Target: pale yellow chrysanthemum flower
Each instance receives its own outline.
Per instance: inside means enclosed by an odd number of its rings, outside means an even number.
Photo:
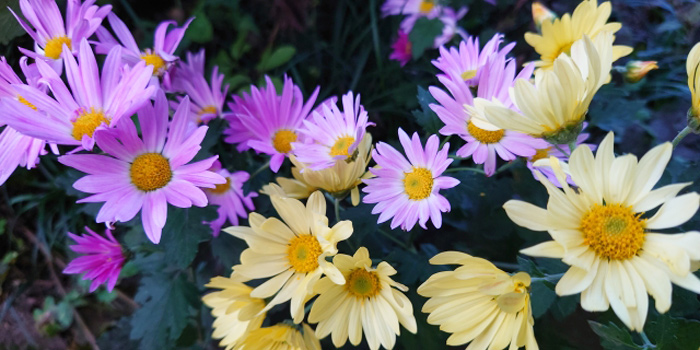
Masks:
[[[214,330],[212,337],[221,340],[219,344],[227,350],[233,349],[239,340],[251,331],[260,328],[265,317],[265,312],[260,313],[265,307],[264,300],[251,297],[250,294],[253,289],[243,283],[243,279],[234,274],[229,278],[218,276],[213,278],[205,287],[220,289],[222,290],[210,293],[202,298],[203,303],[212,309],[212,314],[215,318],[213,325]]]
[[[569,54],[574,43],[586,36],[593,40],[601,33],[606,32],[613,34],[623,26],[617,22],[606,23],[610,16],[612,7],[610,2],[604,2],[599,7],[596,0],[585,0],[578,5],[572,15],[565,14],[559,19],[542,21],[540,34],[529,32],[525,34],[525,41],[534,48],[537,53],[541,55],[541,59],[535,62],[536,67],[544,69],[551,69],[555,60],[563,53]],[[633,52],[632,47],[617,45],[612,48],[612,62]]]
[[[656,309],[662,314],[671,307],[672,283],[700,294],[700,279],[691,273],[691,264],[700,259],[700,232],[670,234],[654,232],[680,225],[692,218],[700,205],[700,197],[696,192],[677,194],[691,183],[672,184],[652,190],[662,175],[672,153],[672,145],[668,142],[657,146],[648,152],[638,161],[635,155],[614,156],[614,136],[611,131],[598,148],[595,157],[587,145],[581,145],[572,152],[568,166],[554,158],[540,160],[536,165],[550,165],[563,188],[554,187],[542,174],[538,174],[539,180],[548,189],[549,197],[547,210],[522,201],[510,200],[504,206],[509,217],[519,225],[535,231],[548,231],[553,240],[522,250],[523,254],[560,259],[570,267],[557,284],[555,290],[558,295],[569,295],[581,293],[581,307],[588,311],[606,311],[610,307],[631,330],[642,331],[648,310],[648,293],[654,298]],[[579,186],[575,190],[567,184],[565,170],[569,172],[573,181]]]
[[[411,302],[401,291],[407,291],[407,287],[392,280],[390,276],[396,274],[396,270],[385,262],[380,262],[376,268],[371,268],[372,262],[366,247],[360,247],[353,256],[339,254],[334,257],[333,262],[345,277],[346,285],[339,285],[327,278],[322,278],[313,290],[319,294],[311,309],[308,320],[312,323],[318,323],[315,334],[321,339],[331,334],[333,344],[337,347],[343,346],[349,338],[351,344],[357,345],[361,342],[363,332],[371,350],[379,349],[380,345],[387,349],[392,349],[395,344],[396,336],[400,334],[400,324],[412,333],[416,333],[417,327]]]
[[[700,118],[700,67],[700,43],[697,43],[691,50],[688,55],[686,63],[686,67],[688,78],[688,84],[691,94],[691,107],[688,115],[697,119]]]
[[[321,350],[320,340],[314,335],[314,331],[307,324],[303,324],[303,335],[296,326],[283,323],[269,327],[265,327],[257,329],[249,333],[233,350]]]
[[[552,70],[536,70],[534,84],[524,79],[517,80],[511,92],[511,98],[521,113],[519,113],[496,102],[478,98],[474,100],[474,110],[483,109],[486,119],[497,127],[521,132],[545,139],[554,144],[564,144],[575,140],[579,133],[589,105],[598,89],[607,82],[609,73],[612,67],[612,33],[606,32],[598,35],[593,41],[585,36],[573,44],[570,56],[565,54],[556,59]]]
[[[304,315],[304,304],[310,297],[314,286],[324,274],[338,284],[345,284],[345,279],[335,266],[325,259],[337,253],[337,243],[350,237],[353,231],[352,222],[347,220],[341,221],[329,228],[326,214],[326,204],[324,196],[318,190],[310,196],[305,207],[299,200],[274,195],[270,197],[274,207],[283,221],[276,218],[266,218],[255,212],[249,214],[250,227],[244,226],[227,227],[223,231],[245,240],[249,247],[240,256],[241,263],[233,267],[235,273],[249,279],[270,278],[251,292],[251,296],[257,298],[272,298],[262,311],[266,311],[274,306],[291,300],[290,311],[295,323],[300,323]]]
[[[529,294],[530,276],[524,272],[518,272],[512,276],[496,267],[485,259],[477,258],[461,252],[451,251],[440,253],[431,259],[430,263],[436,265],[456,264],[460,266],[453,271],[445,271],[434,274],[417,289],[419,294],[430,299],[423,305],[422,312],[429,313],[428,324],[439,325],[441,330],[452,334],[447,341],[447,345],[456,346],[470,342],[467,350],[498,350],[508,348],[512,350],[524,347],[528,350],[537,350],[538,346],[533,331],[533,320]]]

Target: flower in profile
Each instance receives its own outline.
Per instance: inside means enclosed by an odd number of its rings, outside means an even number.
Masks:
[[[260,88],[252,85],[250,94],[244,92],[242,97],[234,96],[234,103],[229,105],[233,109],[228,118],[231,127],[224,132],[229,136],[224,141],[231,143],[246,143],[245,147],[239,147],[239,151],[250,147],[257,152],[271,155],[270,164],[270,169],[276,173],[285,159],[291,152],[293,142],[301,141],[299,130],[303,122],[310,113],[319,91],[318,86],[314,91],[309,99],[304,103],[301,89],[294,84],[291,79],[285,76],[282,94],[278,95],[271,79],[266,75],[266,87]]]
[[[639,160],[633,155],[614,156],[614,136],[611,131],[601,143],[594,157],[589,147],[582,145],[573,151],[568,165],[561,163],[555,158],[548,160],[563,189],[556,188],[542,174],[537,177],[546,188],[549,196],[547,210],[519,200],[510,200],[503,205],[506,213],[516,224],[535,231],[548,231],[553,239],[520,251],[532,256],[562,259],[570,267],[557,284],[555,290],[558,295],[570,295],[581,293],[581,307],[588,311],[606,311],[611,307],[620,320],[632,330],[643,331],[649,304],[647,293],[654,298],[657,311],[664,313],[670,308],[672,299],[672,283],[700,294],[700,279],[691,272],[691,264],[700,259],[700,233],[696,231],[678,234],[656,233],[684,223],[694,216],[700,204],[700,197],[695,191],[678,196],[678,193],[691,183],[673,184],[651,190],[661,177],[672,153],[672,146],[669,142],[656,146]],[[577,188],[573,189],[566,183],[564,169],[568,170]]]
[[[658,69],[657,61],[642,61],[634,60],[628,62],[625,67],[625,71],[624,76],[625,80],[630,83],[636,83],[646,76],[647,73],[654,69]]]
[[[20,0],[20,6],[22,13],[28,24],[10,9],[9,9],[23,28],[35,41],[35,52],[21,48],[20,49],[25,55],[38,60],[58,60],[63,52],[63,45],[67,46],[71,53],[77,53],[75,44],[87,39],[97,30],[105,16],[111,12],[112,5],[94,6],[95,0],[88,0],[84,2],[77,0],[67,0],[66,21],[54,0]],[[58,67],[62,67],[59,62]]]
[[[279,323],[273,326],[260,328],[252,331],[245,336],[233,349],[236,350],[254,350],[263,349],[286,350],[321,350],[320,340],[314,335],[314,331],[307,324],[303,324],[301,332],[298,326],[285,323]]]
[[[315,293],[319,294],[310,311],[309,322],[318,324],[315,334],[321,339],[330,334],[335,347],[340,348],[350,339],[350,343],[356,346],[360,343],[364,334],[370,349],[375,350],[382,346],[387,349],[392,349],[395,344],[396,336],[400,334],[399,323],[415,335],[417,328],[411,302],[402,292],[408,291],[407,287],[394,281],[390,276],[395,275],[397,271],[385,261],[380,262],[376,268],[372,268],[372,263],[367,248],[361,246],[353,256],[338,254],[333,258],[333,262],[347,280],[344,285],[337,284],[328,278],[321,279],[314,288]]]
[[[378,166],[369,170],[377,177],[363,180],[367,186],[362,190],[368,194],[362,200],[366,203],[377,203],[372,210],[373,215],[379,213],[378,223],[382,223],[393,217],[391,224],[392,229],[399,226],[406,231],[412,229],[417,222],[422,228],[426,229],[426,223],[430,219],[436,228],[440,228],[442,223],[441,213],[450,211],[450,205],[446,198],[440,194],[439,190],[452,188],[460,183],[457,179],[441,175],[453,161],[448,155],[449,149],[449,143],[445,143],[442,149],[438,150],[439,142],[437,135],[430,135],[424,150],[417,132],[410,138],[403,130],[399,128],[399,139],[407,157],[405,157],[391,146],[383,142],[378,143],[372,155]]]
[[[623,26],[618,22],[606,23],[610,16],[612,7],[610,2],[604,2],[599,7],[596,0],[584,0],[577,6],[572,15],[566,13],[559,19],[542,21],[541,34],[531,33],[525,33],[525,41],[534,48],[537,53],[541,55],[540,60],[534,63],[538,68],[551,69],[557,57],[564,53],[571,55],[572,44],[586,36],[595,41],[596,37],[602,33],[614,34]],[[631,53],[633,49],[629,46],[615,45],[612,49],[612,62]]]
[[[68,234],[76,243],[76,245],[71,245],[70,249],[77,253],[83,255],[70,261],[63,271],[66,274],[75,274],[84,273],[83,280],[93,280],[88,291],[93,292],[102,284],[106,284],[107,290],[111,292],[116,284],[122,267],[126,260],[122,251],[122,247],[113,236],[110,230],[106,229],[104,238],[87,227],[84,228],[88,233],[79,236],[69,232]]]
[[[202,48],[196,55],[189,52],[186,54],[187,62],[180,61],[176,69],[173,73],[171,79],[172,86],[169,90],[181,91],[191,98],[191,106],[192,120],[199,123],[208,121],[221,116],[229,85],[223,85],[224,75],[218,73],[218,66],[214,66],[211,77],[211,86],[207,81],[204,75],[205,52]],[[183,97],[177,96],[180,101]]]
[[[59,162],[88,174],[75,182],[72,186],[80,191],[93,194],[78,201],[79,203],[90,202],[105,202],[96,216],[96,222],[125,222],[132,219],[140,210],[145,233],[154,244],[160,243],[161,234],[167,218],[167,204],[186,209],[193,205],[203,207],[207,205],[207,197],[201,188],[212,188],[227,181],[223,177],[208,170],[218,157],[212,157],[193,163],[188,163],[196,156],[207,130],[207,126],[201,126],[189,133],[187,129],[189,107],[189,99],[185,98],[180,104],[169,123],[168,103],[163,91],[159,89],[153,106],[149,102],[139,111],[138,118],[143,138],[138,137],[136,126],[130,118],[122,118],[117,128],[97,130],[97,145],[105,154],[72,154],[59,157]]]
[[[689,121],[696,120],[700,117],[700,47],[700,43],[696,43],[687,56],[686,67],[688,78],[688,84],[691,94],[691,107],[688,113]],[[699,122],[695,121],[697,125]],[[695,130],[698,130],[696,126]]]
[[[487,63],[489,59],[495,56],[500,56],[505,57],[512,49],[516,43],[511,43],[500,49],[500,46],[503,41],[503,35],[496,33],[481,49],[479,43],[479,38],[476,36],[469,36],[465,40],[461,41],[458,47],[452,47],[448,49],[443,46],[439,48],[440,55],[437,59],[432,61],[432,64],[444,73],[437,76],[440,77],[446,77],[454,81],[464,81],[469,87],[475,87],[479,85],[479,79],[481,75],[486,73],[483,68]],[[530,76],[532,71],[529,67]]]
[[[250,175],[244,171],[237,171],[232,173],[225,169],[219,169],[216,173],[222,176],[227,182],[219,184],[214,188],[205,189],[205,193],[208,199],[210,205],[219,205],[217,210],[218,218],[208,223],[212,230],[212,234],[217,238],[226,220],[233,225],[238,225],[239,221],[239,217],[243,218],[247,217],[247,211],[254,210],[253,198],[257,197],[257,193],[250,193],[245,195],[243,189],[243,184],[249,179]]]
[[[17,99],[2,99],[2,106],[5,111],[0,119],[22,134],[58,144],[69,145],[79,145],[88,150],[92,150],[95,142],[94,137],[95,130],[101,127],[112,127],[124,116],[128,118],[147,103],[156,87],[147,87],[152,68],[140,63],[131,68],[122,67],[120,48],[116,48],[108,54],[100,75],[95,57],[86,39],[82,39],[77,62],[64,46],[67,54],[63,57],[70,90],[56,72],[45,62],[37,59],[36,64],[44,82],[48,85],[55,98],[52,98],[39,88],[27,85],[13,85],[24,101]],[[29,100],[36,110],[23,102]]]
[[[568,162],[571,151],[570,146],[565,144],[560,145],[547,145],[546,147],[538,149],[534,156],[528,157],[526,165],[532,173],[534,178],[537,179],[537,172],[539,172],[545,176],[551,183],[557,187],[562,187],[551,167],[545,165],[541,160],[544,159],[544,163],[551,157],[555,157],[561,161]],[[577,138],[576,143],[576,147],[580,146],[589,137],[589,133],[581,133]],[[567,174],[566,180],[570,185],[575,185],[570,175]],[[591,150],[595,150],[598,145],[586,144]],[[583,130],[587,128],[587,123],[583,122]]]
[[[550,22],[554,21],[557,17],[556,13],[551,10],[538,1],[532,2],[532,16],[536,26],[540,30],[544,22]]]
[[[536,152],[536,148],[542,148],[548,144],[544,141],[516,131],[502,129],[495,126],[486,120],[483,109],[474,107],[474,101],[470,86],[463,80],[453,80],[443,75],[438,78],[444,84],[451,95],[436,87],[430,86],[429,91],[440,104],[429,104],[431,108],[446,125],[439,130],[442,135],[458,135],[467,143],[457,151],[455,155],[466,158],[471,156],[476,164],[484,164],[484,170],[487,176],[494,175],[496,168],[497,156],[506,161],[511,161],[520,156],[533,156]],[[515,60],[506,60],[505,56],[500,55],[490,59],[486,64],[482,66],[476,93],[478,97],[500,106],[515,109],[509,95],[509,90],[516,79],[529,79],[534,67],[528,64],[516,77],[515,72]]]
[[[147,65],[153,67],[152,75],[155,77],[169,80],[169,71],[172,66],[178,59],[174,54],[184,36],[189,25],[195,18],[188,19],[183,26],[177,27],[176,21],[165,21],[160,23],[157,27],[154,34],[153,47],[140,50],[131,32],[124,23],[114,13],[110,13],[107,17],[112,30],[116,36],[116,39],[105,27],[101,26],[96,32],[98,40],[95,44],[95,52],[102,54],[109,52],[113,47],[118,46],[123,48],[122,52],[124,61],[130,65],[134,65],[142,61]],[[174,28],[168,31],[171,24]]]
[[[396,39],[392,45],[392,52],[388,58],[399,62],[402,67],[409,62],[412,58],[412,45],[409,39],[408,34],[400,30],[399,29]]]
[[[612,32],[599,33],[593,42],[586,35],[571,46],[571,56],[563,54],[556,58],[551,70],[536,70],[534,84],[524,79],[516,80],[512,93],[513,102],[520,112],[481,98],[475,99],[474,104],[477,109],[483,109],[485,118],[491,123],[501,128],[522,132],[538,138],[542,138],[553,144],[567,144],[574,141],[580,132],[589,105],[598,89],[609,81],[609,73],[612,67]]]
[[[345,161],[353,157],[366,132],[366,127],[376,125],[368,120],[368,114],[360,103],[360,98],[358,94],[355,99],[351,91],[342,97],[343,112],[333,103],[324,103],[313,113],[311,118],[303,121],[305,125],[297,131],[305,136],[305,142],[292,142],[293,152],[297,160],[306,164],[306,167],[312,170],[321,170],[331,167],[338,161]]]
[[[213,277],[205,287],[219,289],[220,291],[212,292],[202,297],[203,303],[212,309],[211,313],[215,318],[213,325],[214,330],[212,335],[213,339],[221,339],[219,345],[227,350],[232,349],[250,332],[260,328],[265,318],[266,313],[261,312],[265,305],[265,300],[251,297],[250,292],[254,289],[244,284],[244,279],[234,274],[228,278],[221,276]]]
[[[337,243],[348,238],[352,233],[352,222],[347,220],[339,222],[330,229],[326,215],[326,205],[324,196],[318,190],[310,196],[305,207],[299,200],[273,195],[270,198],[275,209],[283,221],[273,217],[266,218],[257,213],[251,213],[248,218],[250,226],[232,226],[222,230],[247,242],[248,247],[240,256],[241,263],[233,267],[235,273],[247,279],[270,278],[252,291],[250,296],[263,299],[273,297],[262,311],[266,311],[274,306],[291,300],[290,312],[296,324],[304,318],[304,305],[312,293],[313,287],[324,274],[340,285],[345,282],[343,276],[334,265],[326,261],[326,257],[334,256],[337,252]]]
[[[538,350],[533,330],[533,319],[529,291],[531,280],[526,272],[518,272],[512,276],[496,267],[489,261],[456,251],[447,251],[434,256],[429,262],[434,265],[461,265],[453,271],[446,271],[435,273],[418,288],[418,294],[429,298],[422,308],[423,313],[429,313],[428,324],[439,325],[441,330],[451,334],[447,341],[448,346],[457,346],[471,342],[467,349],[479,350],[494,349],[516,349],[523,347],[528,350]]]

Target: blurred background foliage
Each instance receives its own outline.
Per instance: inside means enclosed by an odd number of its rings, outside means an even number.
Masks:
[[[123,271],[116,291],[88,294],[85,281],[60,274],[70,255],[65,232],[82,232],[84,226],[102,230],[93,220],[100,205],[75,205],[75,200],[84,196],[70,186],[81,174],[58,165],[55,156],[46,156],[34,171],[19,169],[0,190],[0,349],[89,349],[92,343],[103,349],[215,349],[218,342],[211,340],[212,317],[200,301],[206,283],[214,275],[228,275],[245,244],[225,234],[215,239],[201,222],[213,218],[214,208],[171,209],[161,245],[147,243],[138,219],[117,226],[116,237],[135,254]],[[113,11],[125,21],[142,47],[148,43],[158,22],[171,19],[181,23],[195,15],[178,53],[205,48],[209,69],[217,64],[234,94],[246,90],[269,74],[278,85],[285,73],[308,95],[317,85],[321,87],[319,101],[351,90],[362,95],[362,102],[376,126],[369,130],[375,139],[397,145],[397,127],[427,137],[442,124],[427,106],[433,100],[426,88],[438,84],[431,61],[437,57],[437,50],[429,47],[434,34],[416,27],[414,59],[403,68],[388,58],[401,18],[380,16],[381,0],[199,0],[112,1]],[[338,248],[348,255],[361,245],[368,247],[373,258],[385,260],[398,269],[397,280],[409,286],[419,327],[417,336],[403,330],[397,349],[443,349],[448,335],[429,325],[420,309],[425,300],[415,294],[416,287],[439,268],[428,264],[428,259],[442,250],[460,250],[495,262],[506,271],[524,270],[536,277],[563,272],[567,267],[558,261],[518,257],[518,250],[548,238],[546,233],[536,233],[514,226],[500,206],[510,198],[523,198],[542,207],[548,196],[520,159],[490,178],[471,172],[452,173],[462,184],[445,193],[453,206],[441,230],[391,231],[387,225],[378,225],[369,205],[350,206],[346,200],[340,218],[353,220],[355,234]],[[608,131],[616,132],[617,152],[641,155],[655,145],[672,139],[684,126],[690,98],[686,82],[685,59],[692,45],[699,40],[700,3],[690,0],[615,0],[612,19],[623,23],[615,42],[634,47],[634,54],[615,63],[622,68],[627,60],[656,60],[659,67],[636,85],[625,82],[620,73],[596,95],[588,115],[590,143],[598,143]],[[534,282],[532,292],[536,334],[541,349],[650,349],[637,334],[630,334],[611,312],[593,314],[582,311],[577,296],[555,297],[552,282]],[[522,38],[525,31],[535,31],[528,0],[498,0],[495,6],[480,0],[448,1],[452,7],[469,6],[469,13],[458,23],[468,34],[480,37],[483,44],[497,32],[518,43],[512,53],[519,63],[538,58]],[[659,349],[697,349],[700,342],[700,302],[695,294],[674,287],[674,305],[665,316],[650,308],[646,334]],[[251,153],[240,153],[220,140],[224,122],[212,121],[200,158],[217,153],[226,168],[254,172],[267,160]],[[697,135],[689,135],[678,148],[661,183],[697,181],[700,168],[697,160],[700,149]],[[4,7],[18,8],[16,0],[0,0],[0,50],[15,66],[20,56],[17,46],[30,48],[33,44]],[[560,15],[573,10],[579,0],[542,2]],[[253,192],[274,178],[270,171],[262,171],[245,186]],[[274,215],[266,195],[255,200],[257,211],[266,216]],[[272,321],[283,320],[288,311],[276,309],[268,316]],[[682,228],[697,229],[700,223],[697,216]],[[456,160],[453,166],[472,166],[470,159]],[[462,143],[455,137],[450,139],[452,151]],[[332,348],[329,339],[323,340],[324,348]],[[700,190],[698,182],[691,189]]]

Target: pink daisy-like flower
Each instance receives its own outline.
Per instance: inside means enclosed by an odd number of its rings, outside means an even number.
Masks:
[[[436,0],[388,0],[381,6],[382,15],[384,17],[392,15],[421,15],[425,16],[432,15],[436,16],[442,10],[442,6],[438,5]]]
[[[479,38],[475,36],[471,36],[460,42],[459,47],[452,47],[448,49],[443,46],[439,48],[440,55],[437,59],[432,61],[433,65],[445,73],[437,76],[446,76],[455,81],[465,81],[470,87],[474,86],[478,86],[480,77],[484,71],[483,67],[487,64],[488,60],[496,55],[505,57],[512,49],[516,43],[511,43],[499,49],[503,39],[503,34],[495,34],[480,50]]]
[[[571,152],[569,145],[562,144],[557,146],[549,145],[544,148],[538,149],[535,155],[527,159],[527,166],[531,171],[535,179],[539,180],[536,172],[540,172],[554,185],[560,188],[562,187],[553,170],[550,166],[543,164],[534,164],[541,159],[547,159],[550,157],[555,157],[563,162],[568,163]],[[583,144],[584,141],[588,139],[589,135],[588,133],[582,133],[578,135],[576,142],[576,146],[586,145],[593,152],[597,147],[597,145],[589,144]],[[573,181],[570,174],[566,174],[567,182],[572,185],[576,185]],[[583,129],[587,128],[587,123],[583,122]]]
[[[216,156],[200,161],[188,164],[196,155],[207,130],[207,126],[201,126],[192,132],[188,133],[189,98],[185,98],[175,111],[172,121],[168,122],[169,112],[167,100],[163,91],[159,89],[154,105],[147,104],[137,113],[143,138],[138,138],[137,129],[130,118],[123,118],[115,128],[97,130],[97,145],[107,155],[89,154],[75,154],[59,157],[59,162],[88,174],[75,182],[73,188],[93,195],[82,199],[77,202],[105,202],[97,215],[96,222],[125,222],[131,219],[140,211],[145,233],[153,243],[159,243],[162,229],[166,221],[168,204],[182,208],[194,206],[204,207],[209,202],[201,187],[212,188],[227,181],[223,177],[208,170],[217,158]]]
[[[93,231],[89,227],[84,227],[88,234],[84,234],[79,236],[69,232],[68,235],[78,244],[70,246],[70,250],[83,255],[76,258],[69,263],[63,271],[66,274],[76,274],[85,273],[82,280],[92,280],[89,291],[94,292],[101,284],[106,283],[107,290],[111,292],[116,284],[122,267],[126,260],[122,251],[122,247],[113,236],[110,230],[105,230],[106,239]]]
[[[340,111],[336,104],[323,104],[313,113],[311,118],[303,121],[304,125],[298,132],[305,136],[305,142],[296,142],[292,143],[293,152],[298,161],[306,164],[310,170],[320,170],[331,167],[339,160],[343,160],[351,157],[364,137],[367,126],[376,125],[368,120],[368,114],[360,103],[360,95],[353,99],[353,93],[349,92],[342,97],[343,111]]]
[[[285,76],[282,94],[278,95],[271,79],[266,75],[266,87],[260,88],[252,85],[250,94],[244,93],[242,97],[233,96],[234,102],[229,105],[232,109],[232,113],[228,115],[229,127],[224,133],[229,136],[224,141],[231,143],[245,143],[247,146],[237,148],[241,151],[252,147],[256,152],[271,155],[270,168],[275,174],[292,149],[292,142],[301,141],[299,131],[303,122],[309,115],[319,92],[318,86],[304,104],[301,89],[294,84],[291,79]]]
[[[412,58],[412,44],[409,40],[408,35],[409,34],[399,30],[396,40],[392,45],[392,52],[388,58],[399,62],[402,67],[409,62]]]
[[[214,188],[204,190],[210,205],[219,205],[217,211],[218,215],[217,219],[204,223],[210,225],[214,237],[218,237],[221,229],[227,220],[232,225],[237,226],[239,222],[239,217],[246,219],[248,212],[255,209],[252,199],[258,196],[256,192],[251,192],[245,195],[242,188],[244,183],[249,179],[250,175],[244,171],[238,171],[231,173],[224,168],[214,171],[225,178],[226,182],[218,185]],[[220,168],[220,164],[217,160],[212,169]]]
[[[426,229],[426,223],[430,219],[436,228],[440,228],[442,223],[441,213],[450,211],[451,207],[446,198],[438,193],[442,189],[448,189],[460,184],[457,179],[441,175],[454,160],[448,158],[449,143],[445,143],[442,149],[438,151],[439,143],[438,135],[431,135],[428,139],[424,150],[417,133],[410,138],[403,130],[399,128],[399,139],[407,157],[405,157],[391,146],[383,142],[378,142],[372,156],[379,168],[369,168],[376,178],[362,180],[367,186],[362,190],[368,194],[362,200],[366,203],[378,203],[371,212],[375,214],[380,213],[378,223],[384,222],[393,217],[391,224],[392,229],[398,226],[407,231],[413,228],[417,222],[422,228]]]
[[[191,119],[198,123],[207,122],[212,119],[222,116],[222,111],[228,90],[229,85],[222,86],[224,75],[218,73],[218,67],[214,66],[211,77],[211,87],[207,82],[204,76],[205,53],[203,48],[198,54],[187,53],[187,62],[180,61],[178,65],[171,76],[172,82],[171,90],[183,92],[191,98]],[[181,101],[183,97],[178,96]]]
[[[83,3],[79,0],[67,0],[66,19],[65,22],[55,0],[20,0],[20,7],[23,15],[29,25],[10,9],[13,14],[23,28],[35,41],[35,52],[20,48],[25,55],[38,60],[58,60],[63,52],[63,46],[65,45],[74,53],[78,51],[72,46],[91,36],[97,29],[106,15],[111,11],[112,5],[94,6],[95,0],[88,0]],[[60,69],[62,64],[58,62],[56,68]]]
[[[536,149],[547,147],[547,143],[543,140],[510,130],[499,129],[486,121],[482,110],[473,107],[474,101],[470,87],[462,80],[453,81],[445,75],[437,78],[443,83],[451,95],[436,87],[429,87],[430,92],[439,104],[430,104],[431,108],[446,125],[439,132],[444,135],[458,135],[467,142],[455,153],[460,157],[467,157],[471,156],[476,164],[484,164],[484,171],[488,177],[495,172],[497,156],[506,161],[512,161],[518,156],[528,157],[535,155]],[[477,92],[477,97],[482,97],[490,101],[495,101],[507,107],[514,108],[509,95],[509,90],[516,79],[529,78],[535,66],[529,64],[515,77],[515,61],[507,60],[502,56],[495,56],[483,67]]]
[[[80,145],[87,150],[92,150],[94,143],[93,135],[96,129],[101,126],[113,127],[123,116],[129,117],[138,109],[147,103],[156,88],[147,86],[153,69],[141,63],[129,68],[122,65],[121,56],[121,48],[115,47],[107,56],[100,75],[95,57],[86,39],[82,40],[77,60],[64,49],[67,54],[64,58],[67,79],[70,87],[70,91],[57,73],[42,61],[35,61],[44,81],[53,93],[54,99],[35,87],[24,85],[13,85],[20,95],[38,109],[35,110],[15,99],[2,99],[2,106],[5,112],[0,117],[0,122],[4,122],[23,134],[59,144],[68,145]]]
[[[433,10],[428,13],[418,13],[407,16],[400,24],[400,30],[407,33],[411,32],[417,20],[423,17],[430,19],[438,19],[443,22],[443,26],[442,33],[435,38],[433,45],[436,48],[446,44],[454,35],[458,33],[463,36],[468,36],[461,28],[457,26],[457,22],[467,13],[467,8],[463,7],[456,11],[449,7],[440,7],[440,10]]]
[[[183,38],[186,30],[194,18],[190,18],[183,26],[177,27],[176,21],[165,21],[160,23],[155,30],[154,36],[153,47],[142,50],[139,48],[132,34],[128,28],[114,13],[110,13],[107,17],[112,30],[116,36],[116,38],[103,26],[97,29],[96,34],[99,40],[95,44],[95,52],[99,54],[104,54],[110,51],[113,47],[118,46],[123,48],[122,52],[124,61],[131,65],[144,61],[148,65],[153,67],[152,75],[156,78],[161,78],[167,81],[169,77],[168,71],[178,59],[174,54],[180,42]],[[171,25],[175,26],[172,30],[168,31],[168,29]],[[154,79],[153,82],[158,84],[158,79]],[[168,86],[169,82],[164,84]]]

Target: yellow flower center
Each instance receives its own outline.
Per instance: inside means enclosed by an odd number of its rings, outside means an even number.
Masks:
[[[355,142],[355,138],[348,136],[339,138],[331,148],[330,153],[331,156],[349,156],[348,152],[348,148]]]
[[[379,278],[376,272],[367,270],[362,268],[358,268],[351,271],[346,281],[345,288],[347,291],[358,299],[374,297],[381,291],[381,286]]]
[[[76,119],[76,120],[72,122],[73,126],[72,135],[74,139],[79,141],[82,140],[83,135],[93,136],[95,129],[104,123],[109,125],[110,118],[106,117],[102,111],[91,108],[89,110],[83,109]]]
[[[466,70],[468,71],[464,71],[461,75],[461,78],[465,81],[471,79],[475,77],[477,72],[476,70]]]
[[[212,189],[207,189],[208,192],[219,195],[226,193],[231,187],[231,182],[230,178],[226,177],[226,182],[223,184],[218,184]]]
[[[212,105],[210,105],[203,107],[198,113],[198,115],[211,114],[216,114],[218,110],[217,111],[217,107]]]
[[[435,4],[433,0],[428,0],[426,1],[422,1],[419,6],[419,11],[424,14],[429,12],[434,8]]]
[[[130,172],[131,182],[140,190],[146,192],[153,191],[165,187],[172,178],[172,171],[168,159],[159,153],[146,153],[138,156],[131,165]]]
[[[291,240],[287,250],[289,262],[294,270],[301,273],[306,273],[311,272],[317,269],[319,265],[318,258],[322,253],[321,247],[317,239],[312,235],[299,235]]]
[[[621,204],[595,204],[581,219],[581,229],[584,239],[584,243],[592,248],[598,256],[614,260],[625,260],[634,257],[642,247],[645,240],[645,225],[646,219],[640,219],[641,213],[636,214],[628,207]]]
[[[281,129],[275,133],[272,139],[273,146],[278,152],[283,153],[287,153],[291,151],[291,143],[297,141],[297,134],[293,131],[285,129]]]
[[[17,97],[19,102],[33,109],[33,110],[37,110],[37,107],[21,96],[19,94]]]
[[[166,63],[164,59],[155,53],[150,50],[145,51],[140,57],[140,58],[145,61],[146,65],[153,65],[153,75],[157,75],[166,67]]]
[[[540,149],[536,150],[536,153],[530,158],[530,162],[534,163],[535,162],[538,160],[547,158],[549,156],[549,152],[550,148],[543,148],[545,149]]]
[[[421,200],[426,198],[431,195],[433,184],[433,179],[431,171],[422,167],[414,167],[412,172],[406,173],[403,181],[405,191],[411,200]]]
[[[475,126],[470,120],[467,124],[467,128],[470,135],[480,142],[486,144],[497,143],[504,137],[505,130],[502,129],[494,131],[485,130]]]
[[[71,43],[71,39],[66,36],[57,36],[47,41],[47,42],[44,48],[45,56],[52,59],[58,59],[62,52],[63,44],[67,45],[68,49],[72,49]]]

